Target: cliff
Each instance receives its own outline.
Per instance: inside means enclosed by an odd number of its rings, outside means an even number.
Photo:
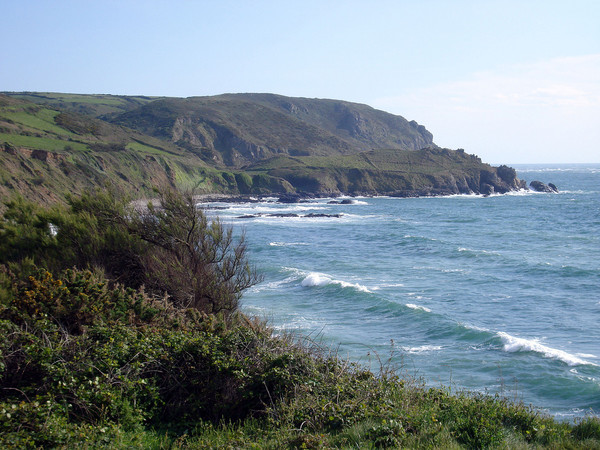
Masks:
[[[286,97],[272,94],[226,94],[212,97],[166,98],[37,93],[0,94],[0,194],[4,196],[16,191],[37,201],[54,201],[67,192],[78,192],[110,181],[137,196],[147,195],[157,184],[196,189],[199,193],[260,194],[303,192],[315,193],[414,196],[466,193],[490,194],[525,188],[513,169],[503,166],[493,167],[461,150],[442,149],[435,145],[432,134],[416,122],[360,104],[336,100]]]

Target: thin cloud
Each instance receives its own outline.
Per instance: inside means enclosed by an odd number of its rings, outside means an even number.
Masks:
[[[597,121],[600,116],[600,54],[562,58],[532,63],[502,67],[494,71],[479,72],[464,80],[439,84],[392,97],[378,99],[372,102],[375,106],[421,122],[433,132],[437,143],[444,146],[460,146],[465,148],[469,145],[483,156],[489,154],[493,160],[506,160],[506,156],[523,159],[525,148],[530,160],[535,156],[536,146],[545,148],[539,157],[555,159],[565,156],[565,147],[576,141],[578,146],[575,150],[569,149],[569,157],[579,161],[599,161],[597,143],[600,139],[600,132]],[[539,162],[551,162],[544,159]]]
[[[475,73],[472,77],[466,80],[438,84],[433,86],[397,96],[377,99],[374,103],[379,106],[400,106],[404,103],[412,103],[442,106],[449,108],[468,105],[490,108],[499,103],[506,105],[519,106],[536,104],[545,106],[552,105],[562,106],[566,104],[587,106],[600,105],[600,54],[577,57],[563,58],[524,65],[517,65],[493,71]]]

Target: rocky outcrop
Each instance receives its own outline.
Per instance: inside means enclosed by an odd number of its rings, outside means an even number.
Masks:
[[[535,180],[530,183],[530,189],[535,191],[537,192],[554,193],[558,193],[558,188],[553,184],[552,183],[546,184],[540,181],[536,180]]]

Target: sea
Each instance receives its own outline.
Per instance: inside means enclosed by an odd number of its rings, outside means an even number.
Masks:
[[[360,197],[351,199],[352,204],[339,204],[339,199],[323,198],[295,204],[280,204],[272,197],[257,202],[207,205],[238,233],[245,233],[249,258],[265,279],[245,292],[240,303],[244,312],[267,319],[278,333],[292,333],[331,348],[335,354],[374,369],[394,367],[400,375],[427,386],[501,396],[532,406],[561,420],[571,420],[591,413],[600,414],[600,164],[596,165],[515,165],[520,179],[556,184],[560,193],[523,191],[491,196],[469,195],[423,198]]]

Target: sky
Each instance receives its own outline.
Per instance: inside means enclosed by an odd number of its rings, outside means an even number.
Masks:
[[[318,0],[244,0],[97,0],[0,0],[3,38],[0,43],[0,91],[29,91],[189,97],[239,92],[264,92],[313,98],[330,98],[363,103],[421,123],[433,134],[436,145],[453,149],[462,148],[492,164],[563,163],[600,163],[600,0],[368,0],[358,1]]]

